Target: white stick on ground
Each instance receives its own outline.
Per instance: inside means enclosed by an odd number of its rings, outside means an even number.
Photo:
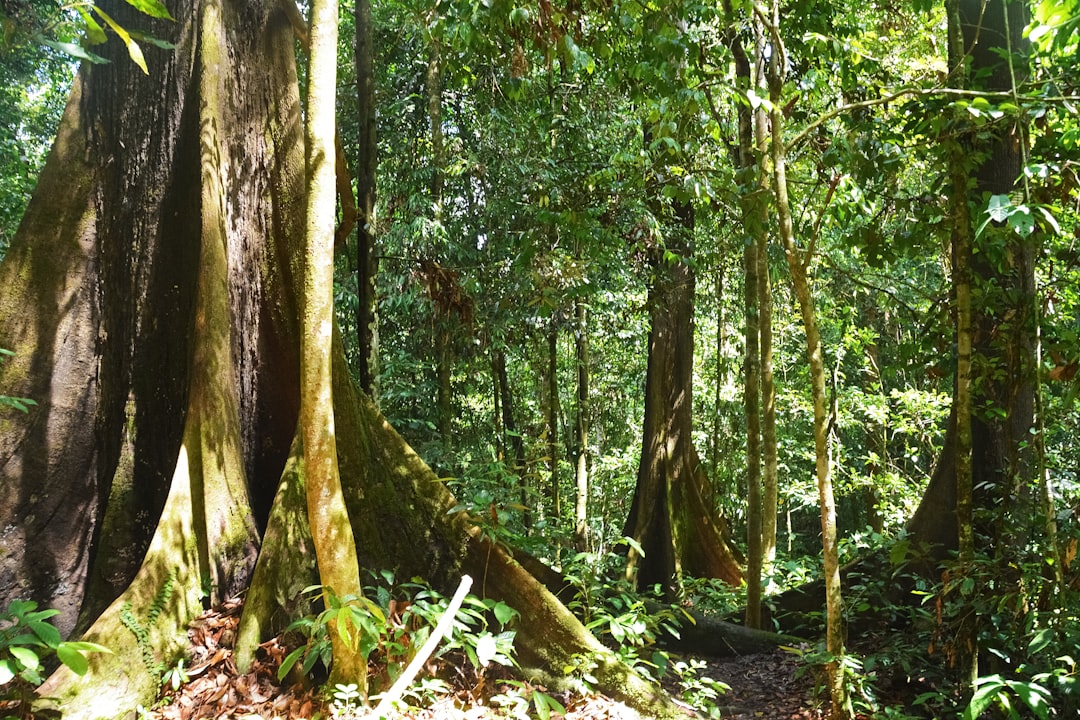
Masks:
[[[381,698],[377,705],[367,717],[372,718],[385,717],[394,702],[398,700],[412,683],[421,668],[433,653],[441,639],[448,634],[457,611],[471,587],[472,579],[469,575],[464,575],[447,608],[440,618],[434,630],[416,655],[395,683]]]

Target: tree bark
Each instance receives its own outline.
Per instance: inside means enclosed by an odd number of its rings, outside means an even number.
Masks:
[[[374,67],[374,24],[372,13],[371,0],[356,0],[355,15],[356,38],[355,43],[355,59],[359,101],[358,116],[358,136],[359,156],[357,166],[358,221],[356,258],[357,306],[357,330],[359,354],[358,379],[361,389],[377,401],[378,355],[376,323],[377,267],[375,248],[376,236],[376,219],[375,215],[377,155],[375,76]]]
[[[517,478],[520,503],[524,509],[522,521],[527,532],[532,527],[532,514],[530,508],[524,440],[516,425],[513,397],[507,372],[505,351],[502,347],[492,350],[492,360],[501,397],[502,415],[502,424],[512,452],[514,472]]]
[[[843,672],[844,638],[840,572],[837,542],[836,509],[832,483],[832,463],[828,434],[828,414],[823,345],[817,325],[816,311],[807,271],[813,247],[801,251],[796,244],[786,176],[786,154],[783,135],[784,119],[782,107],[783,70],[777,49],[782,46],[779,36],[780,18],[779,0],[773,0],[770,4],[773,50],[768,63],[768,81],[770,96],[772,183],[779,236],[784,248],[792,282],[803,321],[812,388],[816,469],[821,520],[826,609],[826,650],[829,656],[826,666],[831,704],[830,716],[839,719],[850,718],[853,714]]]
[[[329,608],[331,595],[343,600],[362,595],[355,543],[338,474],[331,371],[334,317],[333,298],[333,235],[335,196],[334,146],[338,24],[338,0],[314,0],[311,7],[310,40],[305,131],[307,196],[300,343],[301,347],[300,420],[305,466],[306,507],[325,605]],[[357,683],[366,694],[366,660],[348,637],[350,628],[339,628],[335,619],[328,629],[333,651],[330,680],[333,684]]]
[[[590,547],[588,504],[589,492],[589,450],[588,446],[589,378],[589,343],[587,331],[587,308],[583,300],[577,299],[575,313],[577,322],[575,341],[577,372],[577,410],[576,433],[577,451],[575,475],[575,486],[576,490],[574,536],[575,546],[580,551],[588,551]]]
[[[745,335],[744,366],[744,399],[746,428],[747,488],[747,598],[745,624],[758,630],[761,626],[762,577],[765,554],[764,541],[764,511],[762,477],[762,422],[764,339],[762,328],[762,300],[768,293],[761,289],[762,257],[766,251],[768,236],[767,199],[768,185],[767,162],[764,129],[766,120],[763,107],[753,108],[740,102],[737,109],[738,123],[738,172],[741,177],[739,202],[746,239],[743,252]],[[753,68],[738,36],[732,38],[731,45],[735,59],[737,81],[744,92],[751,89],[761,92],[764,79],[762,52],[764,40],[759,26],[755,23],[755,51]],[[775,541],[775,517],[773,527]]]
[[[623,534],[634,539],[644,549],[644,557],[631,547],[628,556],[626,574],[640,589],[659,584],[667,597],[679,596],[683,575],[718,578],[737,586],[744,579],[737,555],[728,545],[724,521],[705,501],[705,476],[691,438],[692,396],[694,274],[688,262],[694,214],[688,203],[679,205],[677,226],[667,239],[666,249],[677,257],[665,260],[656,249],[653,261],[654,279],[648,295],[651,321],[646,378],[643,444],[635,492]]]
[[[559,437],[560,408],[558,374],[558,326],[553,312],[547,334],[547,367],[546,371],[547,389],[547,448],[549,471],[548,490],[547,494],[551,509],[551,525],[558,527],[561,521],[561,503],[559,461],[561,455]]]
[[[991,223],[983,237],[996,234],[1000,244],[972,238],[979,251],[970,256],[971,290],[971,479],[973,490],[973,512],[978,531],[991,537],[999,551],[1025,543],[1009,541],[1006,515],[1030,512],[1033,500],[1022,492],[1036,472],[1029,432],[1033,425],[1036,370],[1034,359],[1036,307],[1034,242]],[[1003,53],[1022,50],[1025,41],[1021,33],[1027,22],[1027,8],[1024,2],[1008,2],[1008,19],[1001,3],[983,4],[977,0],[961,0],[949,20],[955,31],[958,24],[958,47],[951,50],[950,65],[958,67],[965,52],[970,58],[969,77],[983,79],[979,89],[1007,91],[1026,77],[1027,69],[1017,56],[1012,69]],[[985,208],[984,194],[1006,194],[1013,191],[1020,175],[1026,137],[1023,129],[1000,123],[962,134],[955,163],[962,165],[954,182],[965,197],[967,218],[970,233],[972,207]],[[965,472],[957,461],[966,451],[960,446],[956,396],[942,452],[921,503],[907,526],[915,538],[933,549],[941,560],[958,547],[958,472]]]

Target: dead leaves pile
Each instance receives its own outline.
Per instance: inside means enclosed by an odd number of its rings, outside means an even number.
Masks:
[[[159,706],[143,715],[146,720],[200,720],[204,718],[234,718],[246,720],[265,720],[291,718],[310,718],[318,712],[325,717],[329,714],[316,690],[297,684],[282,687],[276,679],[277,668],[287,652],[279,637],[262,644],[249,672],[241,674],[235,664],[232,649],[240,616],[241,604],[239,600],[232,600],[219,607],[208,611],[192,622],[188,634],[191,645],[190,667],[184,670],[180,679],[188,678],[174,688],[167,682]]]

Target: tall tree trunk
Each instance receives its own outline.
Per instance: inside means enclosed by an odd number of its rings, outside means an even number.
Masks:
[[[314,0],[311,8],[310,39],[305,132],[307,191],[303,290],[301,308],[301,402],[299,423],[303,440],[307,513],[326,607],[331,596],[343,599],[362,595],[355,544],[338,473],[331,372],[333,309],[333,235],[335,200],[334,141],[335,133],[338,21],[338,0]],[[366,694],[366,661],[350,638],[349,628],[339,628],[333,620],[328,631],[333,649],[331,683],[357,683]]]
[[[524,440],[516,424],[513,397],[507,372],[505,351],[502,347],[492,350],[492,359],[502,400],[502,422],[505,433],[508,439],[513,457],[513,467],[519,486],[519,496],[523,511],[523,524],[527,531],[532,525],[532,515],[530,509]]]
[[[782,44],[779,37],[780,19],[779,0],[771,0],[772,51],[768,64],[768,79],[770,98],[772,181],[779,236],[784,248],[795,293],[799,304],[804,327],[811,380],[814,422],[815,462],[820,506],[826,603],[826,649],[829,656],[826,666],[831,704],[831,717],[841,719],[853,716],[843,672],[844,639],[835,502],[832,483],[824,354],[817,322],[815,306],[807,272],[813,249],[800,250],[796,243],[786,176],[786,154],[783,135],[784,125],[782,94],[784,79],[778,49]]]
[[[954,192],[964,192],[966,209],[954,204],[954,211],[967,213],[955,221],[954,240],[961,231],[974,243],[969,260],[971,282],[971,479],[973,490],[973,514],[980,531],[990,536],[999,550],[1025,545],[1007,539],[1006,514],[1018,515],[1022,526],[1035,505],[1022,492],[1036,473],[1029,432],[1033,425],[1036,370],[1034,361],[1036,308],[1034,241],[1020,237],[1008,227],[988,226],[981,237],[974,238],[972,206],[984,212],[984,194],[1009,194],[1020,177],[1025,139],[1024,129],[1003,121],[961,133],[960,145],[951,151]],[[979,78],[981,90],[1008,91],[1027,76],[1027,69],[1018,55],[1011,66],[1004,54],[1024,48],[1023,29],[1027,23],[1027,6],[1020,1],[982,3],[977,0],[960,0],[948,18],[957,41],[949,62],[954,67],[970,61],[969,78]],[[916,539],[935,549],[940,559],[959,546],[957,472],[967,473],[957,462],[966,451],[961,445],[957,416],[959,400],[956,396],[941,456],[920,505],[907,526]],[[985,242],[991,234],[1001,242]],[[976,408],[993,408],[991,413]]]
[[[355,13],[355,58],[359,106],[358,111],[358,136],[359,156],[357,164],[357,192],[359,205],[356,254],[357,315],[356,319],[359,351],[358,381],[362,390],[377,401],[378,356],[376,304],[377,300],[376,221],[375,217],[377,154],[375,77],[374,66],[374,24],[372,13],[371,0],[356,0]]]
[[[430,28],[430,54],[426,77],[426,82],[429,135],[431,146],[430,190],[433,213],[432,221],[438,235],[442,235],[445,158],[442,109],[441,46],[433,24]],[[443,443],[443,452],[447,452],[451,429],[453,408],[452,391],[452,350],[450,320],[450,312],[441,310],[436,301],[435,334],[435,356],[437,428]]]
[[[557,527],[561,522],[561,501],[559,469],[561,450],[559,442],[560,405],[559,398],[558,367],[558,327],[553,313],[547,335],[547,448],[549,468],[548,499],[552,514],[551,519],[552,525]]]
[[[765,560],[765,507],[762,483],[762,404],[765,399],[767,411],[772,408],[764,394],[766,343],[769,348],[769,379],[771,391],[771,337],[765,338],[762,302],[770,297],[768,290],[761,287],[762,282],[768,283],[768,268],[763,259],[767,251],[768,234],[767,197],[769,182],[766,151],[766,120],[764,107],[752,108],[740,102],[738,109],[738,158],[740,181],[740,207],[744,230],[748,236],[744,246],[744,313],[746,318],[744,368],[744,399],[747,435],[747,604],[745,622],[750,628],[760,628],[763,567]],[[737,80],[744,92],[751,89],[762,92],[764,83],[763,35],[760,26],[755,23],[755,51],[753,67],[737,35],[730,40],[736,63]],[[772,536],[775,545],[775,475]],[[775,422],[772,437],[775,453]]]
[[[577,451],[575,475],[575,486],[576,490],[574,536],[575,546],[580,551],[586,551],[590,548],[588,504],[589,490],[589,457],[588,442],[589,426],[588,422],[589,402],[589,344],[587,330],[587,307],[579,297],[575,305],[576,324],[575,347],[577,370],[577,408],[576,435]]]
[[[772,290],[768,257],[767,235],[763,235],[756,245],[758,269],[758,302],[760,339],[761,415],[762,437],[761,444],[763,475],[761,545],[763,572],[768,575],[776,554],[778,499],[778,464],[776,410],[776,392],[773,369],[772,330]],[[758,146],[764,148],[766,144],[765,122],[755,123],[760,129]]]
[[[675,257],[670,260],[655,250],[653,262],[654,278],[649,292],[650,328],[646,380],[643,443],[636,488],[623,534],[634,539],[644,550],[644,557],[633,548],[628,553],[626,576],[643,589],[658,583],[670,598],[680,594],[683,574],[721,579],[736,586],[744,580],[738,559],[727,542],[725,525],[714,509],[706,504],[706,479],[691,438],[692,396],[694,273],[688,261],[694,224],[692,207],[685,202],[676,206],[677,220],[665,246]]]

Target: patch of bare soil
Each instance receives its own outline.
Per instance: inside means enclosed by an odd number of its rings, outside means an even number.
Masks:
[[[721,718],[743,720],[809,720],[825,717],[825,709],[821,702],[815,699],[814,678],[810,671],[800,672],[800,662],[790,653],[777,649],[772,652],[719,659],[709,659],[702,674],[727,684],[731,689],[717,702],[722,710]]]

